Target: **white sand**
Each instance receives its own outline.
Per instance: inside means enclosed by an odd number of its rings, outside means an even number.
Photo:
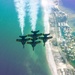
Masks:
[[[46,44],[46,56],[49,66],[49,67],[51,71],[52,75],[58,75],[56,66],[52,53],[49,42],[49,40]]]

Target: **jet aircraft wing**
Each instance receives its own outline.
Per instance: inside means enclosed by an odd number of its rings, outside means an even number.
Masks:
[[[16,39],[16,41],[21,42],[21,39]]]
[[[28,34],[29,37],[35,37],[33,36],[37,37],[42,35],[44,34],[41,33],[37,34]]]
[[[49,37],[46,38],[49,39],[54,38],[51,36]]]
[[[49,33],[48,34],[44,34],[42,35],[46,37],[51,34]]]
[[[35,44],[35,45],[41,42],[42,41],[36,41],[34,42],[27,42],[27,44]]]
[[[31,44],[31,45],[33,48],[34,51],[34,48],[36,45],[37,44],[41,42],[42,41],[38,41],[32,42],[34,41],[30,42],[27,42],[27,44]]]

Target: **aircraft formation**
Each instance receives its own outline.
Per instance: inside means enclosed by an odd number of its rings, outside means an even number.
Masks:
[[[22,39],[16,39],[17,42],[21,42],[23,46],[23,49],[25,44],[30,44],[32,47],[34,51],[34,47],[38,44],[42,42],[39,40],[42,40],[44,44],[45,47],[45,42],[46,44],[47,40],[52,38],[52,36],[48,36],[51,34],[49,33],[47,34],[39,33],[38,34],[39,30],[35,31],[31,31],[32,34],[30,34],[23,36],[18,36]]]

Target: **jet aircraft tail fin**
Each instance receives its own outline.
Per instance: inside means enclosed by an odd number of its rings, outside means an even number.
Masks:
[[[33,33],[38,33],[40,31],[38,30],[36,31],[30,31]]]
[[[21,38],[26,38],[28,36],[26,35],[24,36],[18,36]]]

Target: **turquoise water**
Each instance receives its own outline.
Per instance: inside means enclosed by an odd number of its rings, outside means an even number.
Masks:
[[[75,36],[75,32],[72,32],[72,35]]]
[[[17,13],[15,9],[13,0],[7,0],[9,1],[4,0],[0,0],[0,75],[51,75],[50,72],[47,62],[45,53],[45,49],[42,44],[40,44],[35,47],[35,51],[33,51],[31,46],[29,45],[25,45],[25,47],[23,50],[21,43],[16,42],[15,40],[20,37],[17,36],[21,35],[21,33],[18,20],[17,15]],[[37,31],[38,29],[42,32],[44,32],[43,24],[42,11],[41,7],[40,6],[39,11],[38,18],[36,26],[37,26],[36,29]],[[24,29],[24,33],[26,34],[30,33],[31,30],[30,25],[29,18],[28,13],[25,19],[25,24],[26,24]]]

